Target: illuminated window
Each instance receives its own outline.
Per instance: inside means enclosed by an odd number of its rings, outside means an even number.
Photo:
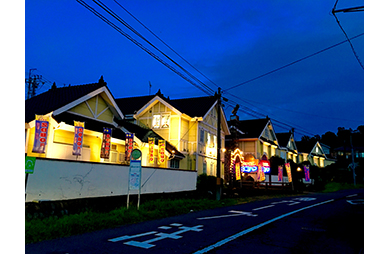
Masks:
[[[170,122],[169,123],[170,118],[170,114],[155,114],[157,115],[153,115],[153,119],[152,126],[154,128],[169,128]]]
[[[153,119],[152,126],[154,128],[160,128],[161,119],[161,115],[153,115]]]

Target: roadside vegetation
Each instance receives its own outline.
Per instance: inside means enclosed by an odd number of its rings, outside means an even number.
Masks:
[[[276,194],[272,192],[260,195],[253,194],[253,191],[244,192],[237,196],[233,195],[223,197],[220,201],[215,200],[215,196],[211,194],[214,188],[215,179],[209,176],[199,176],[197,188],[199,198],[186,198],[174,199],[166,198],[162,199],[148,200],[142,202],[138,211],[135,202],[130,205],[129,209],[122,207],[106,212],[97,211],[93,209],[86,209],[85,211],[75,214],[69,214],[58,216],[51,216],[43,218],[26,217],[25,222],[25,242],[26,244],[80,234],[93,231],[146,221],[179,215],[197,211],[216,208],[225,206],[229,206],[256,201],[277,198],[289,197],[303,194],[300,192]],[[344,189],[358,188],[362,188],[363,185],[344,184],[335,182],[330,182],[323,188],[322,192],[332,192]]]

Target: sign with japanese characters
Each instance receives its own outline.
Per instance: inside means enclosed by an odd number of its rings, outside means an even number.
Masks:
[[[47,117],[40,115],[36,115],[35,126],[35,131],[34,144],[32,150],[32,152],[37,153],[45,153],[45,150],[47,142],[48,132],[49,126],[48,117]]]
[[[148,140],[149,148],[149,162],[150,164],[154,164],[154,148],[155,140],[154,138],[150,138],[149,136]]]
[[[158,143],[158,164],[160,165],[165,163],[165,140],[159,140]]]
[[[304,169],[305,179],[306,182],[310,182],[310,169],[309,165],[304,165]]]
[[[101,151],[100,157],[105,159],[109,159],[110,152],[111,140],[111,136],[112,132],[111,128],[104,128],[103,133],[103,138],[102,142]]]
[[[287,173],[288,177],[288,181],[291,182],[292,182],[292,178],[291,169],[290,163],[286,163],[285,166]]]
[[[131,160],[130,164],[129,181],[129,189],[131,190],[135,190],[140,188],[141,178],[141,171],[142,169],[141,164],[141,160]]]
[[[283,181],[283,167],[284,166],[280,165],[278,167],[278,181],[281,181],[279,182]]]
[[[241,178],[241,172],[240,165],[241,164],[237,163],[235,165],[235,172],[236,180],[240,180]]]
[[[265,181],[265,174],[262,167],[259,167],[257,174],[257,181],[261,181],[259,182]]]
[[[78,156],[82,155],[81,154],[83,142],[84,126],[84,122],[82,122],[74,121],[75,132],[73,146],[72,154]]]
[[[133,148],[133,146],[134,134],[130,133],[126,133],[125,146],[125,161],[130,161],[130,156],[132,152]]]
[[[251,161],[245,161],[242,163],[241,170],[244,173],[253,173],[258,171],[258,160],[255,160]]]

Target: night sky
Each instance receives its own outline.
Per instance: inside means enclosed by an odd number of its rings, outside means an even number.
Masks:
[[[240,104],[238,112],[240,119],[249,119],[270,117],[276,132],[286,132],[294,126],[297,140],[303,135],[311,136],[331,131],[337,134],[337,126],[355,129],[364,122],[364,12],[338,13],[337,17],[343,29],[351,40],[356,56],[331,11],[336,1],[332,0],[314,1],[310,0],[292,1],[205,1],[201,0],[167,1],[147,0],[143,1],[105,0],[100,1],[151,43],[148,43],[111,16],[91,0],[84,2],[90,6],[163,61],[184,75],[188,72],[200,81],[193,81],[196,86],[188,82],[96,16],[76,0],[50,1],[25,0],[25,78],[31,69],[36,68],[33,74],[41,75],[46,82],[37,92],[41,93],[49,89],[53,81],[59,87],[97,82],[102,74],[114,98],[148,95],[151,83],[151,94],[156,93],[160,89],[163,94],[171,99],[213,95],[221,86],[223,96],[229,100],[224,102],[225,111],[228,118],[234,106]],[[339,0],[336,9],[364,6],[363,1]]]

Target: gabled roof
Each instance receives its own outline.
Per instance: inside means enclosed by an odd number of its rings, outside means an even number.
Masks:
[[[275,133],[278,140],[279,145],[282,147],[288,148],[287,147],[290,140],[291,136],[292,133],[290,132],[286,132],[288,133]]]
[[[191,117],[204,117],[213,105],[216,103],[217,99],[215,96],[198,97],[190,98],[175,99],[171,99],[164,97],[160,90],[154,95],[143,96],[135,97],[130,97],[115,99],[118,105],[122,112],[126,115],[131,115],[135,114],[147,104],[151,101],[157,96],[164,101],[179,111]]]
[[[279,146],[285,148],[290,151],[294,153],[296,153],[297,149],[295,140],[292,132],[286,132],[284,133],[275,133],[278,141]],[[291,146],[294,147],[294,145],[291,145],[291,143],[289,147],[289,143],[291,139],[292,139],[295,144],[295,148],[296,149],[292,149]]]
[[[297,143],[296,141],[297,149],[301,152],[306,153],[310,155],[315,156],[326,157],[325,153],[324,153],[322,148],[318,141],[298,141]],[[315,150],[315,147],[319,147],[320,151],[318,154]]]
[[[118,106],[124,115],[132,115],[136,114],[139,109],[140,109],[155,97],[157,95],[149,95],[147,96],[131,97],[121,98],[115,99],[117,103]]]
[[[168,101],[170,104],[181,112],[186,114],[191,117],[204,117],[208,112],[213,105],[217,103],[217,98],[214,96],[208,96],[206,97],[196,97],[192,98],[174,99]]]
[[[77,85],[57,88],[53,88],[43,93],[26,100],[25,103],[25,123],[35,120],[35,114],[44,115],[55,111],[55,114],[60,114],[82,102],[89,99],[89,95],[92,96],[94,92],[97,93],[101,93],[103,90],[108,101],[110,101],[109,105],[116,116],[122,117],[122,114],[116,104],[113,98],[111,93],[108,89],[102,77],[101,77],[98,83],[94,83],[82,85]]]
[[[268,117],[263,119],[258,119],[244,120],[240,120],[238,124],[237,129],[243,133],[238,137],[243,138],[260,138],[260,136],[266,127],[269,121]],[[228,125],[232,127],[232,121],[228,121]]]

